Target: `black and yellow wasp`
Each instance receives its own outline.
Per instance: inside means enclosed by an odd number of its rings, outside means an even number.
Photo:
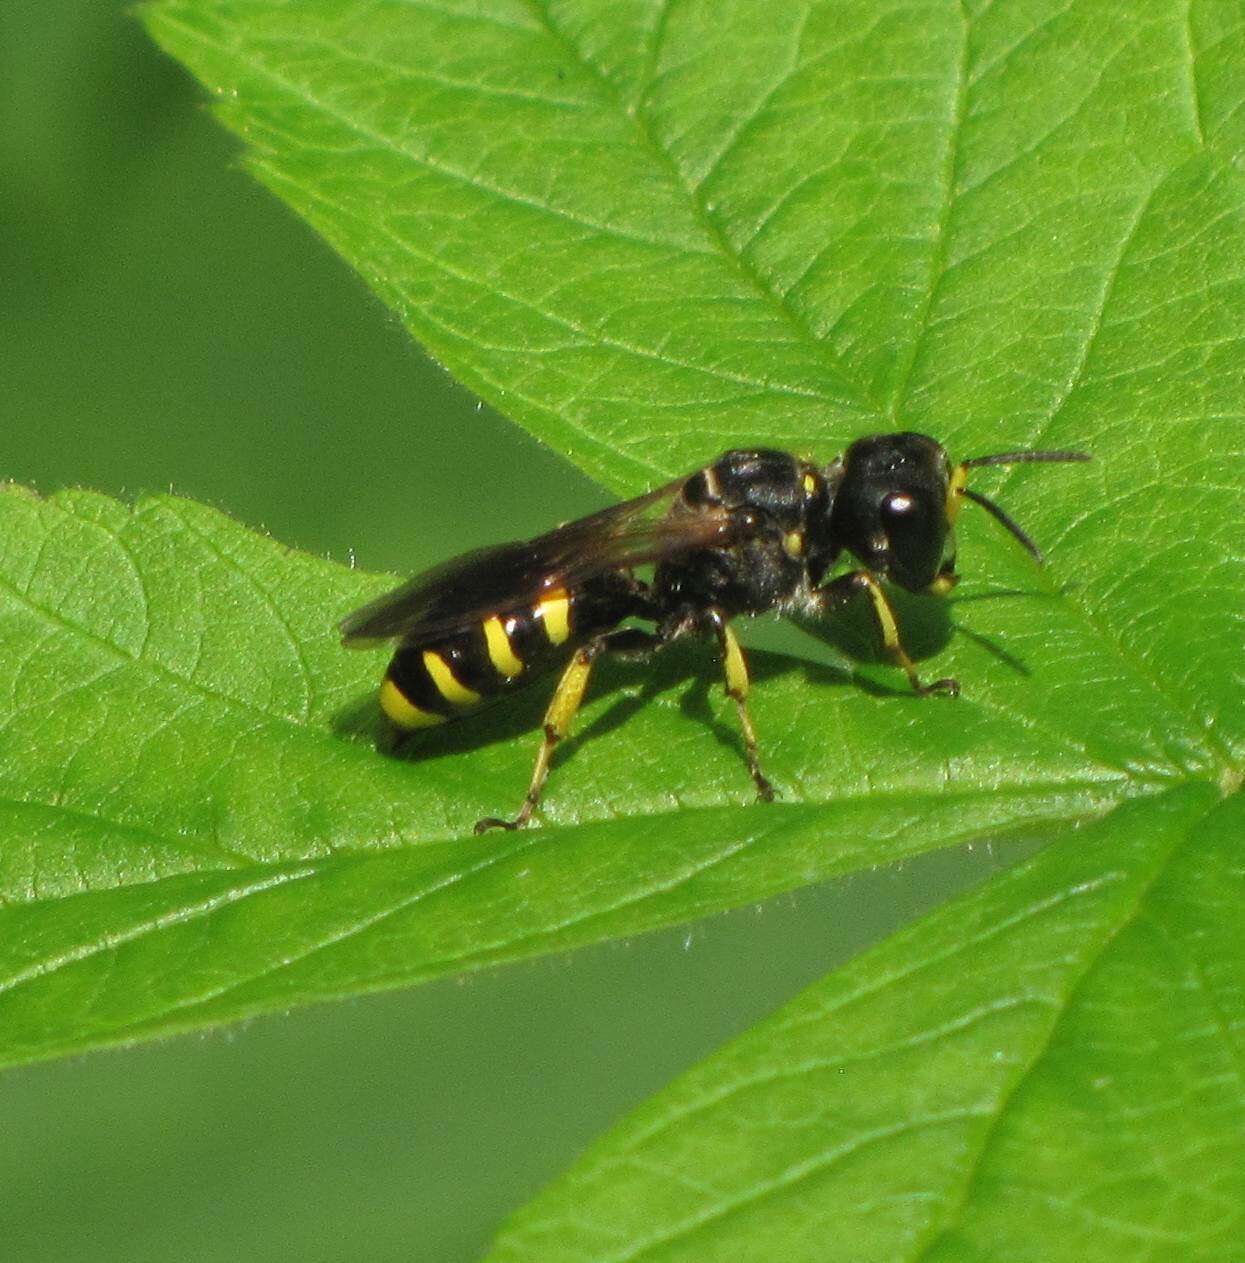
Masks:
[[[1089,459],[1083,452],[1017,451],[951,463],[941,445],[925,435],[907,432],[864,437],[824,468],[780,450],[729,450],[710,464],[647,494],[527,540],[473,551],[434,568],[352,614],[340,624],[346,646],[399,641],[380,689],[380,707],[397,730],[436,726],[560,663],[564,669],[545,716],[543,739],[523,804],[514,820],[481,819],[475,831],[526,825],[538,805],[555,745],[566,736],[584,695],[593,662],[604,652],[641,658],[686,634],[713,635],[721,651],[726,692],[736,704],[748,766],[760,798],[770,801],[775,793],[762,771],[747,703],[750,678],[731,618],[774,610],[811,615],[830,613],[862,593],[870,602],[885,649],[918,694],[958,694],[958,682],[947,677],[924,685],[903,646],[884,584],[916,592],[946,593],[956,584],[954,527],[962,497],[984,506],[1040,562],[1037,546],[996,504],[966,486],[969,470],[977,466]],[[846,552],[860,565],[831,579],[825,577]],[[655,630],[619,626],[627,618],[648,621]],[[652,565],[652,579],[639,578],[635,569]]]

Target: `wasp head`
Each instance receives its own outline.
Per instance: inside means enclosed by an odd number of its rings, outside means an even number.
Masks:
[[[826,474],[832,488],[831,533],[837,544],[854,554],[868,570],[914,592],[930,586],[953,551],[951,496],[952,471],[942,446],[929,437],[911,432],[867,436],[854,442]]]
[[[962,497],[970,499],[990,512],[1040,563],[1043,555],[1028,534],[993,501],[966,486],[970,468],[991,465],[1089,460],[1088,454],[1072,451],[1018,451],[971,458],[952,467],[942,446],[930,437],[911,432],[867,436],[855,442],[825,473],[831,489],[830,534],[836,545],[853,553],[869,571],[913,592],[927,589],[952,572],[954,560],[954,524]]]

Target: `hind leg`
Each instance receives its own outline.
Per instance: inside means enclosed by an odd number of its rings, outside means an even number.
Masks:
[[[665,642],[663,638],[637,629],[626,628],[597,636],[575,651],[563,672],[544,717],[542,742],[535,761],[527,793],[516,817],[512,819],[485,818],[475,823],[474,832],[478,835],[494,828],[513,830],[526,825],[539,804],[556,746],[568,735],[587,688],[593,665],[598,657],[607,652],[634,659],[647,657]]]
[[[750,683],[746,660],[738,640],[722,612],[714,607],[707,613],[706,622],[717,638],[722,657],[726,693],[736,704],[739,723],[742,732],[748,768],[757,790],[758,798],[764,801],[773,801],[776,792],[761,770],[756,736],[747,705]]]

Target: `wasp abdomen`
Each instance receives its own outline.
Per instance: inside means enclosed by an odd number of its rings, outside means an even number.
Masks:
[[[555,588],[528,607],[488,617],[435,639],[422,638],[403,642],[393,656],[381,688],[380,701],[386,716],[398,727],[411,730],[443,723],[488,699],[526,682],[530,677],[563,660],[584,635],[600,629],[599,620],[583,617],[594,612],[579,593]]]

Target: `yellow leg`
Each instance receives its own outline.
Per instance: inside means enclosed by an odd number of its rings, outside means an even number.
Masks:
[[[951,592],[960,582],[960,576],[952,570],[943,570],[929,586],[928,591],[934,595],[944,596]]]
[[[915,693],[921,696],[936,694],[955,696],[959,693],[959,682],[952,678],[943,678],[926,685],[921,682],[914,665],[902,644],[894,612],[881,585],[869,572],[861,570],[840,577],[822,590],[822,604],[828,608],[854,591],[862,590],[868,595],[885,651],[906,674]]]
[[[776,792],[760,768],[757,740],[747,704],[750,682],[745,658],[737,638],[721,613],[715,610],[709,616],[721,648],[726,693],[736,704],[749,770],[761,801],[773,801]]]
[[[598,639],[577,650],[566,667],[554,693],[544,719],[542,743],[538,752],[526,796],[517,816],[512,820],[485,818],[475,823],[474,832],[478,835],[492,828],[517,829],[527,824],[538,804],[548,775],[553,752],[556,746],[568,733],[585,694],[593,662],[603,648],[604,640]]]

